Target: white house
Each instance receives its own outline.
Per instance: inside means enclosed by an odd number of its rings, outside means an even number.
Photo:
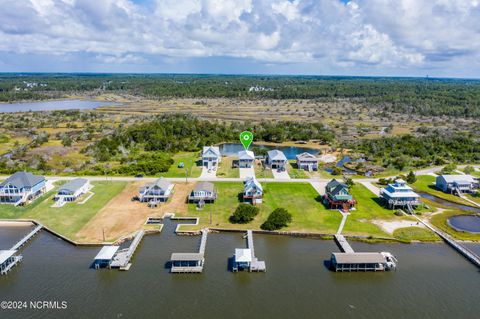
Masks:
[[[272,150],[267,152],[266,164],[271,168],[274,169],[280,169],[284,170],[286,168],[287,160],[286,156],[285,155],[282,151],[278,150]]]
[[[88,191],[89,191],[91,187],[90,183],[87,179],[81,178],[77,178],[72,180],[60,187],[57,193],[54,198],[57,201],[73,202]]]
[[[219,147],[215,146],[206,146],[203,148],[202,155],[202,166],[203,166],[209,169],[215,169],[219,166],[218,165],[221,160],[221,156],[220,152]]]
[[[444,192],[460,194],[464,192],[469,193],[473,192],[478,186],[478,182],[470,175],[441,175],[436,177],[436,187]]]
[[[215,191],[214,184],[209,182],[199,182],[195,187],[190,194],[188,198],[189,202],[201,202],[199,201],[208,202],[214,202],[217,196],[217,192]]]
[[[317,171],[318,169],[318,163],[319,159],[314,155],[307,152],[306,152],[296,155],[296,160],[297,164],[297,168],[309,171]]]
[[[244,183],[244,189],[243,196],[244,200],[251,200],[252,204],[262,203],[263,191],[263,189],[260,183],[259,183],[255,177],[247,177]]]
[[[411,189],[403,179],[397,179],[393,184],[389,184],[387,187],[380,189],[380,197],[387,203],[390,208],[394,209],[398,206],[402,207],[405,206],[415,206],[420,204],[419,200],[420,196]]]
[[[242,168],[249,168],[253,167],[255,157],[253,152],[248,150],[243,150],[238,153],[239,161],[239,167]]]
[[[158,179],[153,183],[148,183],[141,187],[139,191],[139,200],[142,202],[166,202],[172,193],[174,186],[175,185],[162,177]]]
[[[46,192],[45,178],[42,176],[33,175],[32,173],[24,171],[20,171],[15,173],[0,184],[0,203],[14,204],[15,206],[27,204],[42,194]]]

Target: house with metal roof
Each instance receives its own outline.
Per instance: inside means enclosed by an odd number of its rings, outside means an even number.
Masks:
[[[46,192],[45,178],[42,176],[38,176],[26,171],[18,171],[1,183],[0,184],[0,203],[11,204],[16,206],[21,205],[25,205]]]
[[[463,193],[471,193],[475,191],[479,186],[479,182],[475,178],[470,175],[462,175],[441,175],[436,177],[436,184],[435,182],[436,187],[444,192],[454,194],[460,195]]]
[[[238,161],[239,168],[249,168],[253,167],[255,158],[255,156],[253,152],[248,150],[243,150],[238,153],[239,163]]]
[[[205,146],[204,148],[203,146],[202,157],[202,166],[207,168],[208,169],[216,169],[218,166],[221,160],[221,154],[218,146]]]
[[[209,203],[213,203],[217,197],[217,193],[215,189],[214,184],[210,182],[201,182],[196,184],[196,185],[188,197],[188,201],[192,203],[198,203],[203,201],[204,203],[208,202]]]
[[[318,169],[318,163],[319,159],[314,155],[310,153],[306,152],[299,154],[296,155],[296,159],[297,167],[304,170],[311,171],[317,171]]]
[[[272,169],[276,169],[285,170],[288,161],[285,155],[282,151],[278,150],[271,150],[267,152],[266,165],[270,167]]]
[[[390,208],[395,209],[395,207],[409,207],[419,205],[420,203],[419,198],[421,196],[414,192],[411,187],[407,185],[405,181],[401,179],[397,179],[393,184],[390,184],[386,187],[380,189],[380,196],[387,204]]]
[[[263,193],[263,189],[261,185],[255,177],[247,177],[244,183],[244,187],[243,198],[246,201],[251,201],[253,204],[262,203]]]
[[[139,189],[139,200],[142,202],[166,202],[173,192],[174,184],[162,177],[152,183],[148,183]]]
[[[326,185],[325,190],[325,194],[323,198],[324,204],[333,209],[341,208],[347,211],[351,209],[356,203],[349,191],[348,185],[338,182],[335,178]]]
[[[73,202],[79,198],[82,195],[89,191],[91,187],[89,180],[82,178],[76,178],[59,187],[60,188],[54,198],[56,201]]]

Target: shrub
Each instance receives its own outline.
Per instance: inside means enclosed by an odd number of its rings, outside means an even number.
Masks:
[[[259,208],[249,204],[247,204],[241,203],[236,209],[232,216],[230,216],[230,221],[231,223],[244,224],[251,222],[259,212]]]
[[[292,220],[292,216],[286,209],[282,208],[277,208],[269,215],[267,219],[260,227],[264,230],[277,230],[287,226]]]
[[[412,184],[416,182],[417,180],[416,176],[413,171],[410,171],[406,178],[407,183]]]

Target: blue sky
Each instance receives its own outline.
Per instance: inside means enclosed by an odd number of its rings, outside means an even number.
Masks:
[[[267,0],[2,0],[0,18],[0,72],[95,72],[212,73],[356,75],[459,77],[480,78],[480,0]]]

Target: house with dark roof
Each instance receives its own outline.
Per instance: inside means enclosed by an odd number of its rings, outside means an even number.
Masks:
[[[56,195],[55,194],[54,200],[59,201],[69,202],[73,202],[79,198],[82,195],[89,191],[91,187],[89,180],[82,178],[75,178],[60,187]]]
[[[0,203],[12,204],[16,206],[19,205],[25,205],[46,192],[45,178],[42,176],[38,176],[26,171],[20,171],[15,173],[0,184]]]
[[[276,169],[285,170],[286,168],[287,163],[287,159],[285,155],[282,151],[278,150],[270,150],[272,151],[268,151],[266,161],[267,166],[268,166],[272,169]]]
[[[166,202],[171,195],[173,191],[174,185],[170,182],[162,177],[152,183],[148,183],[139,189],[139,200],[142,202]]]
[[[306,152],[296,155],[296,160],[298,169],[301,169],[309,171],[317,171],[318,169],[318,163],[319,159],[314,155],[310,153]]]
[[[214,184],[209,182],[201,182],[196,185],[190,194],[187,200],[191,203],[198,203],[203,201],[205,203],[213,203],[217,197],[217,193],[215,189]]]
[[[327,184],[325,188],[324,203],[326,205],[332,209],[336,209],[341,208],[344,210],[348,210],[352,208],[356,203],[349,191],[348,187],[346,184],[338,182],[335,178]]]

